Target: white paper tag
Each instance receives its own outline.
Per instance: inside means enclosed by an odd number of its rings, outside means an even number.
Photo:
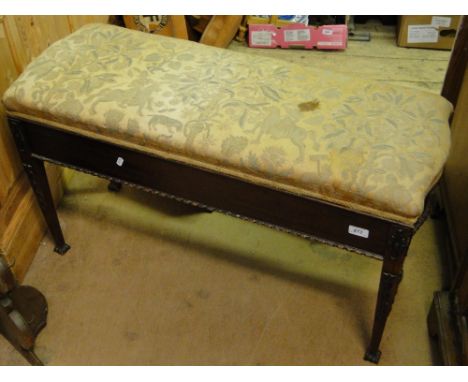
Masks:
[[[118,157],[116,163],[117,165],[121,167],[123,165],[124,161],[125,160],[121,157]]]
[[[251,43],[254,45],[271,46],[272,44],[272,32],[270,31],[253,31],[251,34]]]
[[[343,43],[340,41],[318,41],[317,44],[317,46],[341,46]]]
[[[450,27],[451,23],[451,17],[435,16],[433,16],[432,19],[431,25],[438,28],[439,27]]]
[[[408,32],[407,43],[434,43],[438,42],[439,32],[434,26],[430,25],[408,25]]]
[[[328,36],[333,35],[333,30],[329,29],[322,29],[322,33],[323,35],[327,35]]]
[[[306,41],[310,40],[310,31],[311,30],[307,29],[299,30],[284,30],[284,41],[288,42],[301,41]]]
[[[368,238],[369,236],[369,230],[367,229],[351,225],[349,225],[348,229],[348,233],[365,238]]]

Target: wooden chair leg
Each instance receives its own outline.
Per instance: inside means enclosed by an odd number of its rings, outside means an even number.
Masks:
[[[398,274],[388,273],[382,270],[380,282],[377,302],[374,320],[372,335],[370,343],[365,355],[364,359],[374,363],[378,363],[381,355],[379,348],[386,322],[390,313],[399,284],[402,278],[402,273]]]
[[[410,229],[407,230],[399,228],[392,233],[387,252],[385,253],[384,258],[381,275],[372,333],[370,342],[364,357],[365,360],[375,363],[379,362],[381,354],[379,348],[385,326],[389,315],[400,283],[403,275],[403,264],[412,236],[414,232]]]
[[[55,243],[54,251],[62,255],[66,253],[71,247],[65,242],[53,200],[48,181],[43,161],[35,158],[31,158],[28,164],[24,164],[25,169],[42,212]]]
[[[33,366],[44,366],[43,362],[42,362],[33,350],[18,349],[19,351],[26,360]]]
[[[55,243],[54,251],[62,255],[70,249],[69,245],[65,243],[63,235],[58,218],[50,189],[43,161],[32,156],[22,127],[20,121],[10,121],[9,124],[25,170],[44,217]]]

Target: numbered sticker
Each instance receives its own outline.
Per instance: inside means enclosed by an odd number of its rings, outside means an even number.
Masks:
[[[432,25],[408,25],[408,30],[407,43],[434,43],[438,42],[439,32],[437,28]]]
[[[451,23],[451,17],[435,16],[433,16],[432,19],[431,25],[437,27],[450,27]]]
[[[116,161],[116,164],[121,167],[123,164],[124,163],[124,159],[122,157],[118,157]]]
[[[353,235],[358,236],[365,238],[368,238],[369,236],[369,230],[367,229],[351,225],[349,225],[348,229],[348,233]]]

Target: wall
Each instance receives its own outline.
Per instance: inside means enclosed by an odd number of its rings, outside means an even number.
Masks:
[[[457,260],[456,269],[460,268],[461,262],[468,262],[468,236],[467,232],[468,222],[468,199],[467,195],[468,183],[468,114],[468,66],[465,70],[464,79],[460,91],[452,123],[452,145],[450,154],[445,167],[444,176],[444,191],[446,197],[444,201],[448,216],[451,239],[454,247],[453,249]],[[464,280],[464,287],[465,293],[460,304],[468,309],[468,274]]]
[[[19,280],[23,279],[33,259],[39,244],[46,230],[45,224],[16,152],[12,138],[6,123],[3,105],[0,104],[0,255],[5,256],[9,264],[13,264],[13,270]],[[85,24],[92,22],[108,22],[109,16],[0,16],[0,60],[1,64],[0,79],[0,96],[34,57],[38,55],[53,42],[67,35]],[[61,169],[52,165],[47,165],[47,171],[55,201],[58,203],[62,194]]]

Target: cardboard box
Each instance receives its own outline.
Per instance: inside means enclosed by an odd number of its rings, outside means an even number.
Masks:
[[[286,26],[291,24],[295,24],[297,22],[292,22],[288,20],[282,19],[278,15],[266,16],[257,16],[249,15],[247,16],[246,17],[246,23],[247,25],[256,24],[271,24],[278,27]]]
[[[400,16],[398,24],[397,45],[403,47],[425,48],[434,49],[443,49],[448,50],[452,49],[454,42],[455,36],[462,16],[430,16]]]

